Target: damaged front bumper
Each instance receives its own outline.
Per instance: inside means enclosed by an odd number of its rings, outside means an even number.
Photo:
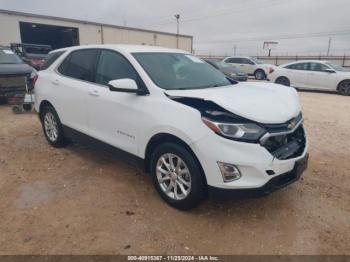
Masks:
[[[302,176],[303,172],[307,169],[309,156],[307,153],[302,159],[296,161],[294,168],[289,172],[277,176],[268,181],[267,183],[262,186],[257,188],[241,189],[237,189],[233,190],[221,188],[210,186],[208,187],[209,197],[216,199],[228,199],[238,197],[257,197],[267,195],[275,191],[283,188],[298,180]]]
[[[307,164],[299,164],[307,162],[308,156],[308,143],[302,123],[302,117],[299,116],[289,122],[279,125],[275,125],[267,127],[268,133],[259,143],[246,143],[227,139],[219,136],[214,133],[199,141],[190,146],[195,153],[202,166],[205,173],[210,191],[219,191],[223,190],[223,192],[236,191],[229,194],[235,195],[246,194],[259,195],[268,193],[285,186],[297,180],[305,169]],[[218,162],[230,164],[238,168],[241,175],[239,179],[231,182],[225,182],[218,166]],[[301,166],[305,168],[299,168]]]

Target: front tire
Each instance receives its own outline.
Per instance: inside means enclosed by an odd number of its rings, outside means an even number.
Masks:
[[[338,89],[337,89],[339,93],[345,96],[350,96],[350,80],[344,80],[346,81],[342,81],[338,86]]]
[[[151,170],[153,183],[160,196],[170,205],[181,210],[188,210],[197,206],[205,196],[205,180],[200,166],[197,160],[190,151],[183,146],[170,142],[159,145],[152,154],[151,159]]]
[[[58,116],[58,115],[53,107],[49,106],[48,106],[43,109],[43,110],[40,115],[41,115],[41,121],[44,134],[48,143],[54,147],[58,148],[66,146],[67,142],[66,138],[65,138],[62,125]]]
[[[285,85],[286,86],[290,86],[290,80],[286,77],[278,77],[275,82],[277,84]]]
[[[264,71],[260,69],[259,69],[255,71],[254,75],[256,80],[264,80],[266,77],[266,75]]]

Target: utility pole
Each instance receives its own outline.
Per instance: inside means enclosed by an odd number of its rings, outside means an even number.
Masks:
[[[237,49],[237,45],[234,45],[234,56],[236,56]]]
[[[175,14],[177,15],[174,15],[177,21],[177,48],[179,48],[179,35],[180,27],[180,23],[179,18],[180,20],[180,14]]]
[[[330,51],[331,47],[332,38],[330,37],[329,39],[327,52],[327,56],[329,56]]]

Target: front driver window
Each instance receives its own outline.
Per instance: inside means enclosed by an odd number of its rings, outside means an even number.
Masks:
[[[242,58],[242,64],[252,65],[256,64],[255,63],[248,59],[244,58]]]
[[[106,50],[102,50],[100,56],[97,67],[96,71],[95,82],[102,85],[108,85],[108,82],[112,80],[123,79],[127,78],[135,80],[137,83],[137,74],[135,70],[129,62],[121,55],[115,52]]]
[[[324,72],[328,69],[330,69],[329,67],[323,64],[319,63],[310,63],[310,69],[311,71]]]

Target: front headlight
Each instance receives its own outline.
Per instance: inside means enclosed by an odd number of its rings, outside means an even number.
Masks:
[[[230,138],[235,140],[239,140],[249,142],[257,142],[266,132],[264,129],[257,125],[253,123],[225,123],[215,122],[206,118],[203,117],[202,120],[208,127],[216,133],[225,137]]]

